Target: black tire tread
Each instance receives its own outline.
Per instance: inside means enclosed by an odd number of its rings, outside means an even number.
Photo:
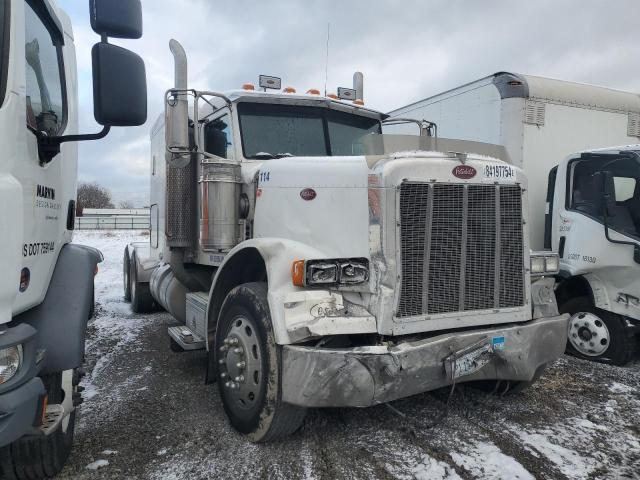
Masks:
[[[134,313],[148,313],[153,311],[155,306],[155,302],[150,292],[150,287],[148,283],[138,282],[137,277],[135,254],[134,252],[130,260],[130,277],[129,275],[130,282],[136,282],[135,289],[131,289],[131,308]]]

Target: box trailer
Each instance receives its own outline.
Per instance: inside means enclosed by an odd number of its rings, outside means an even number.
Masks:
[[[500,145],[504,145],[510,157],[511,163],[527,172],[529,180],[529,201],[532,214],[530,232],[531,246],[534,250],[544,248],[544,214],[545,208],[549,172],[571,153],[599,148],[637,143],[640,136],[640,96],[636,94],[600,87],[534,76],[503,72],[499,72],[492,75],[391,111],[390,117],[408,117],[428,120],[437,124],[438,136]],[[391,127],[384,131],[415,133],[415,125],[407,124]]]

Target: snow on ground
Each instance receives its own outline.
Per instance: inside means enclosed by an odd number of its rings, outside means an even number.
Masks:
[[[165,331],[172,318],[164,312],[135,316],[122,298],[122,255],[125,244],[149,239],[138,232],[77,232],[75,242],[97,247],[106,256],[96,280],[96,316],[89,324],[87,343],[87,372],[84,399],[74,450],[60,479],[129,478],[173,480],[215,478],[292,478],[317,479],[350,478],[447,479],[640,479],[640,360],[623,368],[607,366],[565,357],[549,368],[540,381],[522,394],[501,398],[460,386],[449,403],[448,415],[442,418],[449,391],[428,393],[393,402],[393,409],[382,406],[360,409],[311,410],[301,430],[281,442],[254,446],[233,430],[225,419],[216,385],[204,385],[205,359],[203,352],[171,353]]]

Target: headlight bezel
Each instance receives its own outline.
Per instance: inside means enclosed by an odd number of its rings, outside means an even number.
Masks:
[[[366,258],[339,258],[337,259],[323,259],[301,260],[294,262],[292,270],[292,280],[295,285],[301,287],[346,287],[363,285],[368,283],[370,278],[370,273],[369,260]],[[314,280],[315,272],[320,269],[328,270],[333,268],[336,273],[330,280]],[[352,272],[347,272],[347,270],[352,270]]]
[[[560,259],[558,254],[553,252],[531,252],[530,257],[530,272],[531,276],[539,277],[540,276],[551,276],[559,274],[560,264]]]

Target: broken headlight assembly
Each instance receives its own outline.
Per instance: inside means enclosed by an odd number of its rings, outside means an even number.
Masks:
[[[4,384],[14,377],[18,371],[22,363],[23,357],[23,352],[22,345],[18,345],[5,348],[0,350],[0,384]]]
[[[532,276],[555,275],[559,273],[559,258],[558,254],[549,252],[532,252],[530,258],[530,270]]]
[[[310,286],[341,285],[345,286],[363,284],[369,280],[369,261],[365,258],[358,258],[354,259],[338,259],[316,260],[298,260],[293,263],[292,270],[292,281],[294,285],[301,287]]]

